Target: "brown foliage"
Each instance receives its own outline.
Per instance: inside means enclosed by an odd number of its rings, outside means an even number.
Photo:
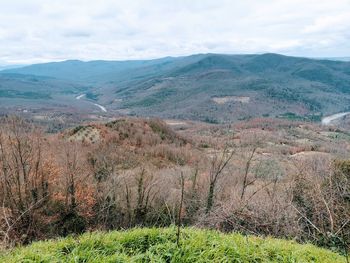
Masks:
[[[28,122],[13,117],[3,119],[0,131],[0,237],[7,243],[27,243],[33,240],[97,229],[115,229],[139,226],[193,225],[211,227],[225,231],[237,231],[262,235],[271,235],[312,241],[320,245],[340,247],[349,240],[350,226],[349,187],[350,161],[337,161],[332,163],[328,155],[303,155],[303,151],[312,151],[312,146],[303,146],[298,142],[291,142],[285,129],[291,129],[292,133],[301,132],[298,125],[278,120],[269,120],[265,123],[259,118],[234,127],[211,127],[197,138],[193,135],[190,141],[172,130],[162,120],[121,119],[105,124],[91,124],[73,129],[58,136],[45,134]],[[203,148],[203,142],[211,142]]]

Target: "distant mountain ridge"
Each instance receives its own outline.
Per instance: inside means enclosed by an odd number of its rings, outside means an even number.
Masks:
[[[350,57],[327,57],[323,59],[338,61],[343,61],[348,62],[350,61]]]
[[[33,65],[20,68],[1,71],[0,75],[12,73],[42,77],[49,77],[74,86],[78,90],[87,90],[98,103],[105,106],[112,112],[121,112],[136,115],[189,119],[213,122],[226,122],[253,117],[266,116],[290,117],[311,119],[326,114],[348,110],[350,106],[350,62],[337,61],[325,59],[321,60],[305,58],[284,56],[278,54],[269,53],[258,55],[200,54],[182,57],[169,57],[151,60],[111,61],[95,61],[85,62],[74,60]],[[71,92],[77,94],[76,89]]]

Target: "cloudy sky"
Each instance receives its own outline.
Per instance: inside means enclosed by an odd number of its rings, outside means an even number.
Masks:
[[[84,0],[0,0],[0,65],[9,64],[23,64],[70,59],[92,60],[97,59],[138,59],[185,55],[196,53],[251,53],[274,52],[290,55],[317,57],[335,57],[350,56],[350,0],[201,0],[100,0],[96,1]]]

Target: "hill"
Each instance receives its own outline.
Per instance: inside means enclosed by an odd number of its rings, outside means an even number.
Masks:
[[[54,241],[38,242],[27,247],[19,248],[0,256],[0,260],[4,262],[108,262],[315,262],[330,263],[345,262],[345,258],[330,251],[310,245],[300,245],[295,242],[268,238],[264,239],[252,236],[245,236],[238,234],[221,234],[217,232],[194,229],[184,229],[181,234],[180,245],[176,246],[176,230],[172,228],[162,229],[154,228],[152,229],[136,229],[125,231],[102,233],[97,232],[85,234],[76,238],[71,237]]]
[[[299,242],[310,242],[342,253],[350,241],[348,220],[350,215],[348,196],[350,185],[350,162],[348,158],[350,135],[348,130],[300,122],[265,118],[249,120],[227,125],[214,125],[188,121],[130,118],[120,118],[109,121],[90,122],[56,133],[46,134],[33,124],[15,117],[0,118],[1,165],[7,169],[0,169],[0,174],[7,183],[0,184],[0,195],[4,208],[0,213],[0,244],[23,244],[96,230],[106,231],[139,227],[164,227],[174,225],[180,212],[183,225],[217,229],[223,232],[236,232],[260,236],[293,239]],[[21,158],[26,162],[21,165],[17,165]],[[183,192],[183,206],[179,201]],[[327,209],[334,212],[328,216]]]
[[[348,110],[350,102],[350,63],[341,61],[321,60],[284,56],[276,54],[244,55],[201,54],[177,58],[169,57],[153,60],[125,61],[93,61],[89,62],[75,61],[68,61],[35,65],[2,71],[4,73],[28,74],[38,76],[45,76],[87,87],[89,96],[84,97],[106,107],[111,114],[127,114],[145,116],[155,116],[165,118],[189,119],[210,122],[228,122],[262,116],[279,117],[288,117],[292,116],[301,119],[320,120],[320,116]]]
[[[90,94],[89,93],[90,86],[52,77],[14,73],[4,73],[0,72],[0,114],[7,113],[12,114],[19,111],[32,112],[37,114],[41,114],[45,112],[55,113],[56,112],[92,112],[97,109],[93,104],[82,100],[76,100],[76,96],[82,93]]]
[[[26,66],[21,68],[9,69],[2,71],[5,72],[18,73],[27,75],[48,76],[53,78],[62,79],[73,81],[92,82],[102,82],[106,81],[105,76],[119,74],[117,73],[132,70],[157,64],[160,64],[173,59],[169,58],[161,58],[163,59],[147,60],[116,61],[107,61],[99,60],[86,62],[77,60],[70,60],[59,62],[53,62]]]
[[[348,70],[350,64],[338,62],[309,60],[302,58],[294,58],[272,54],[240,56],[216,55],[209,55],[198,57],[198,61],[176,69],[169,71],[160,77],[133,81],[115,89],[115,95],[119,99],[116,103],[101,96],[103,103],[114,105],[138,114],[185,119],[190,119],[219,122],[225,122],[259,116],[277,116],[290,112],[301,116],[324,114],[341,111],[348,107],[350,86]]]
[[[86,90],[87,88],[81,85],[78,85],[74,83],[45,76],[28,75],[13,73],[0,73],[0,97],[5,98],[24,98],[33,100],[42,98],[49,99],[53,99],[52,95],[60,94],[65,95],[70,94],[70,95],[82,92]]]

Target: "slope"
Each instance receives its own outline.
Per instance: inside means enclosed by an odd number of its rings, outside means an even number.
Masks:
[[[162,229],[154,228],[152,229],[137,229],[126,231],[103,233],[88,233],[76,238],[72,237],[54,241],[38,242],[26,247],[17,249],[0,257],[3,262],[121,262],[309,262],[336,263],[345,262],[345,258],[330,251],[310,245],[300,245],[295,242],[268,238],[264,239],[252,236],[247,237],[237,234],[222,234],[212,231],[200,230],[192,228],[183,230],[179,246],[176,245],[176,232],[175,228]]]
[[[91,96],[100,104],[106,106],[115,113],[119,112],[135,115],[188,119],[215,122],[228,122],[260,116],[282,117],[295,116],[299,118],[318,120],[324,115],[348,110],[350,103],[350,63],[348,62],[291,57],[275,54],[245,55],[199,54],[185,57],[168,57],[154,60],[124,61],[93,61],[89,62],[75,61],[69,61],[34,65],[21,68],[2,71],[9,73],[31,74],[38,76],[47,76],[90,87],[89,91]]]

